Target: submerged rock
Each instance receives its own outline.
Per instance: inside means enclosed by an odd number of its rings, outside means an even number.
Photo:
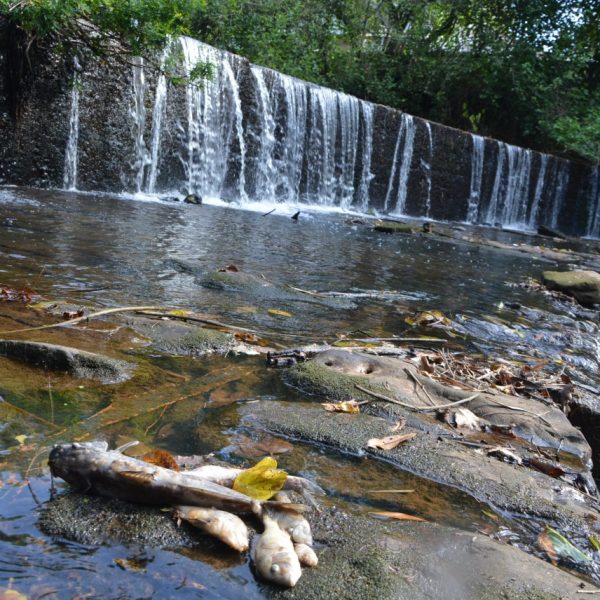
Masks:
[[[150,339],[153,348],[159,351],[180,356],[202,356],[210,354],[225,354],[235,349],[239,344],[234,335],[220,331],[178,321],[166,320],[154,320],[134,317],[127,319],[127,324],[139,333]]]
[[[45,343],[13,340],[0,340],[0,355],[38,367],[65,372],[77,378],[97,379],[104,383],[113,383],[125,380],[130,377],[133,366],[129,363],[102,355],[65,346]]]
[[[548,289],[562,292],[574,297],[581,304],[585,306],[590,306],[596,304],[600,304],[600,273],[593,271],[581,271],[576,271],[559,272],[555,271],[545,271],[542,275],[542,282]]]
[[[500,544],[484,536],[430,523],[384,522],[361,516],[349,515],[333,506],[311,515],[319,563],[317,568],[303,570],[303,575],[294,590],[282,590],[268,584],[260,584],[262,594],[268,598],[296,598],[306,600],[342,599],[346,600],[414,600],[429,598],[443,598],[449,600],[482,600],[575,598],[581,583],[577,578],[511,546]],[[145,547],[179,548],[205,546],[203,559],[218,569],[235,567],[239,558],[211,559],[210,554],[216,555],[224,550],[219,543],[185,525],[177,528],[169,512],[113,500],[67,493],[47,503],[40,512],[38,525],[46,534],[88,545],[110,544],[141,545]]]
[[[201,205],[202,203],[202,199],[199,195],[193,194],[187,194],[184,199],[183,202],[189,204]]]

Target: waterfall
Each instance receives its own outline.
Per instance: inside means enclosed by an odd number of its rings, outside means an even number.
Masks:
[[[144,180],[144,170],[148,162],[150,161],[144,140],[144,134],[146,122],[146,111],[145,104],[146,82],[144,70],[144,63],[142,57],[135,57],[133,67],[133,107],[131,113],[133,121],[134,141],[134,156],[133,169],[135,173],[135,191],[139,193],[142,189]]]
[[[529,229],[536,230],[539,222],[539,213],[542,195],[544,190],[545,180],[549,156],[545,154],[540,154],[540,165],[537,177],[533,200],[530,212],[530,215],[528,223]]]
[[[275,146],[275,121],[271,98],[267,89],[264,77],[264,70],[258,67],[252,66],[251,72],[256,82],[259,104],[259,141],[260,149],[255,170],[257,179],[256,192],[257,199],[273,201],[278,178],[278,174],[273,161],[273,153]]]
[[[145,191],[150,194],[155,192],[157,176],[158,176],[158,166],[162,126],[166,110],[167,92],[167,79],[164,71],[167,58],[171,50],[171,45],[169,42],[163,52],[160,60],[159,73],[156,86],[153,112],[152,119],[151,146],[149,160],[149,169],[147,175],[145,186]]]
[[[554,193],[552,198],[549,221],[550,227],[555,228],[557,227],[560,213],[564,203],[569,181],[569,164],[564,161],[561,161],[556,168],[555,174]]]
[[[431,218],[438,211],[445,218],[536,229],[540,220],[554,227],[566,221],[574,230],[584,220],[582,234],[599,237],[598,171],[574,170],[574,180],[570,182],[570,163],[498,141],[439,127],[440,137],[434,140],[432,124],[424,120],[417,123],[411,115],[379,107],[346,94],[312,84],[250,63],[236,56],[186,37],[171,41],[159,57],[160,69],[150,71],[142,59],[136,59],[131,71],[131,107],[115,107],[116,116],[128,112],[132,142],[122,159],[123,172],[108,175],[118,183],[129,178],[131,190],[152,194],[177,190],[232,202],[302,203],[368,212],[374,208],[390,213]],[[80,84],[79,64],[75,63],[64,170],[64,188],[77,188]],[[580,177],[586,177],[576,201],[584,201],[569,221],[565,205],[567,190],[579,183]],[[212,76],[193,82],[193,75],[203,63],[212,66]],[[437,159],[433,173],[434,143],[450,150],[446,161]],[[185,85],[170,85],[165,70],[176,75]],[[444,206],[431,206],[433,197],[447,200]],[[94,120],[84,127],[101,128]],[[411,181],[413,166],[419,181]],[[464,146],[468,157],[459,156]],[[397,123],[391,132],[388,123]],[[184,172],[175,163],[179,159]]]
[[[428,151],[429,161],[425,161],[422,157],[420,160],[420,166],[425,175],[427,188],[424,210],[424,215],[429,219],[431,208],[431,199],[432,177],[433,144],[431,125],[428,121],[425,121],[428,143]]]
[[[285,110],[285,120],[281,127],[282,133],[278,146],[279,163],[278,170],[280,174],[280,185],[277,191],[279,201],[288,202],[295,202],[299,201],[307,124],[308,98],[307,86],[302,82],[293,78],[274,72],[278,86],[284,98]]]
[[[477,135],[471,134],[472,145],[471,166],[470,193],[469,191],[467,216],[466,221],[469,223],[476,223],[481,199],[481,189],[483,173],[485,145],[485,139]]]
[[[600,238],[600,167],[596,166],[593,170],[590,177],[590,195],[588,215],[587,237]]]
[[[497,142],[498,148],[496,163],[496,171],[491,196],[486,215],[486,222],[493,224],[497,223],[525,228],[530,224],[526,220],[529,195],[532,155],[532,151],[501,142]]]
[[[396,203],[391,212],[399,214],[404,214],[407,192],[407,187],[412,159],[415,133],[414,118],[410,115],[403,113],[401,117],[401,123],[396,142],[387,191],[384,203],[384,210],[387,211],[390,206],[391,195],[394,185],[394,181],[399,161],[400,165],[397,187]],[[400,147],[402,149],[400,158]]]
[[[186,87],[187,123],[186,150],[181,158],[186,172],[188,193],[196,193],[203,196],[220,197],[223,191],[232,145],[232,138],[235,137],[238,147],[240,171],[237,180],[238,200],[242,201],[246,198],[244,169],[245,165],[245,142],[243,134],[242,113],[239,89],[231,64],[223,53],[191,38],[184,37],[180,39],[184,60],[185,75],[191,79],[195,67],[201,62],[216,65],[214,77],[206,81],[198,82],[190,81]]]
[[[366,102],[360,102],[362,113],[362,166],[357,199],[357,204],[361,211],[368,212],[370,202],[369,189],[370,184],[374,176],[371,171],[371,165],[373,149],[373,105]]]
[[[71,97],[71,103],[69,116],[68,139],[66,147],[63,180],[63,188],[69,190],[76,190],[77,188],[79,121],[79,111],[80,89],[81,82],[79,74],[81,68],[76,56],[73,63],[75,68],[72,82]]]

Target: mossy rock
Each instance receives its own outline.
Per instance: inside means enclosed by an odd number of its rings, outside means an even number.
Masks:
[[[600,304],[600,273],[593,271],[569,271],[565,272],[549,271],[545,271],[542,275],[542,283],[550,290],[560,291],[573,297],[581,304],[585,306],[591,306],[595,304]]]

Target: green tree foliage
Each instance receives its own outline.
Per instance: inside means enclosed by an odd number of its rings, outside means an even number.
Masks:
[[[162,45],[167,35],[190,34],[214,45],[242,55],[259,64],[443,123],[534,148],[599,163],[600,61],[600,4],[591,0],[319,0],[59,0],[0,0],[0,19],[17,25],[31,39],[51,38],[60,45],[87,46],[97,53],[131,52],[144,54]]]

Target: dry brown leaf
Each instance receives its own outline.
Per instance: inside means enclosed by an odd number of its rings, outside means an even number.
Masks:
[[[219,269],[219,272],[239,272],[239,268],[235,265],[233,264],[229,264]]]
[[[339,412],[343,413],[356,414],[360,412],[360,406],[356,400],[351,400],[335,403],[323,403],[322,405],[326,411],[331,412]]]
[[[406,420],[405,418],[401,418],[390,428],[390,432],[393,433],[402,430],[406,424]]]
[[[166,451],[161,449],[155,449],[141,457],[144,462],[176,471],[179,471],[180,469],[174,457]]]
[[[552,541],[545,530],[539,534],[537,541],[539,547],[546,553],[552,564],[556,565],[558,561],[558,556],[555,550]]]
[[[368,440],[367,445],[368,448],[387,450],[390,450],[395,448],[402,443],[406,442],[416,437],[416,433],[414,432],[409,433],[389,436],[382,438],[372,438]]]
[[[416,516],[398,512],[380,511],[375,512],[369,512],[369,515],[379,518],[383,518],[399,520],[407,520],[411,521],[428,522],[424,519]]]

